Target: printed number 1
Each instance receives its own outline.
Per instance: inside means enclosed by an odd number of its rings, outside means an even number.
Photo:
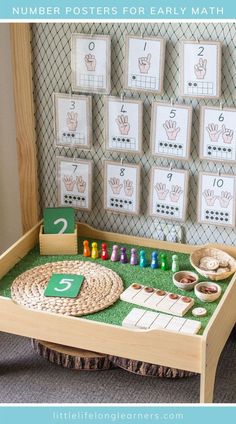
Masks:
[[[57,291],[62,292],[66,291],[70,289],[72,284],[75,281],[72,279],[65,279],[65,278],[61,280],[58,284],[60,285],[64,285],[67,286],[63,288],[59,288],[55,287],[54,290]]]

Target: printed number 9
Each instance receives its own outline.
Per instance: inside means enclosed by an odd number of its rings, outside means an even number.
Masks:
[[[167,178],[170,182],[172,179],[173,174],[172,173],[168,173],[167,176]]]
[[[64,285],[67,286],[63,288],[59,288],[55,287],[54,290],[57,291],[62,292],[66,291],[70,289],[72,284],[75,281],[72,279],[67,279],[65,278],[61,280],[58,284],[60,285]]]

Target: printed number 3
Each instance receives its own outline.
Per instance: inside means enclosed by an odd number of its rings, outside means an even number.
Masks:
[[[57,284],[61,285],[65,285],[65,287],[63,288],[57,288],[57,287],[53,290],[57,291],[62,292],[66,291],[70,289],[72,284],[75,281],[72,279],[63,279]]]

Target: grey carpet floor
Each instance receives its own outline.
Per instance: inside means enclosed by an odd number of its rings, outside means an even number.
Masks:
[[[21,337],[0,333],[0,403],[7,403],[127,403],[198,403],[199,389],[199,376],[186,379],[171,380],[137,376],[117,368],[109,371],[79,372],[64,369],[48,362],[33,352],[29,339]],[[236,403],[236,331],[234,330],[231,335],[220,358],[216,380],[215,393],[215,402],[230,403]]]

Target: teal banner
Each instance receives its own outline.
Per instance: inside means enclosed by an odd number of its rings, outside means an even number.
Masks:
[[[9,0],[0,2],[0,20],[10,20],[14,21],[23,20],[33,21],[38,20],[43,20],[47,21],[52,20],[100,20],[104,19],[111,20],[117,19],[122,20],[181,20],[187,20],[198,19],[202,20],[229,19],[235,19],[236,13],[236,3],[231,0],[202,0],[198,1],[182,0],[119,0],[119,2],[112,0],[89,1],[83,0]]]

